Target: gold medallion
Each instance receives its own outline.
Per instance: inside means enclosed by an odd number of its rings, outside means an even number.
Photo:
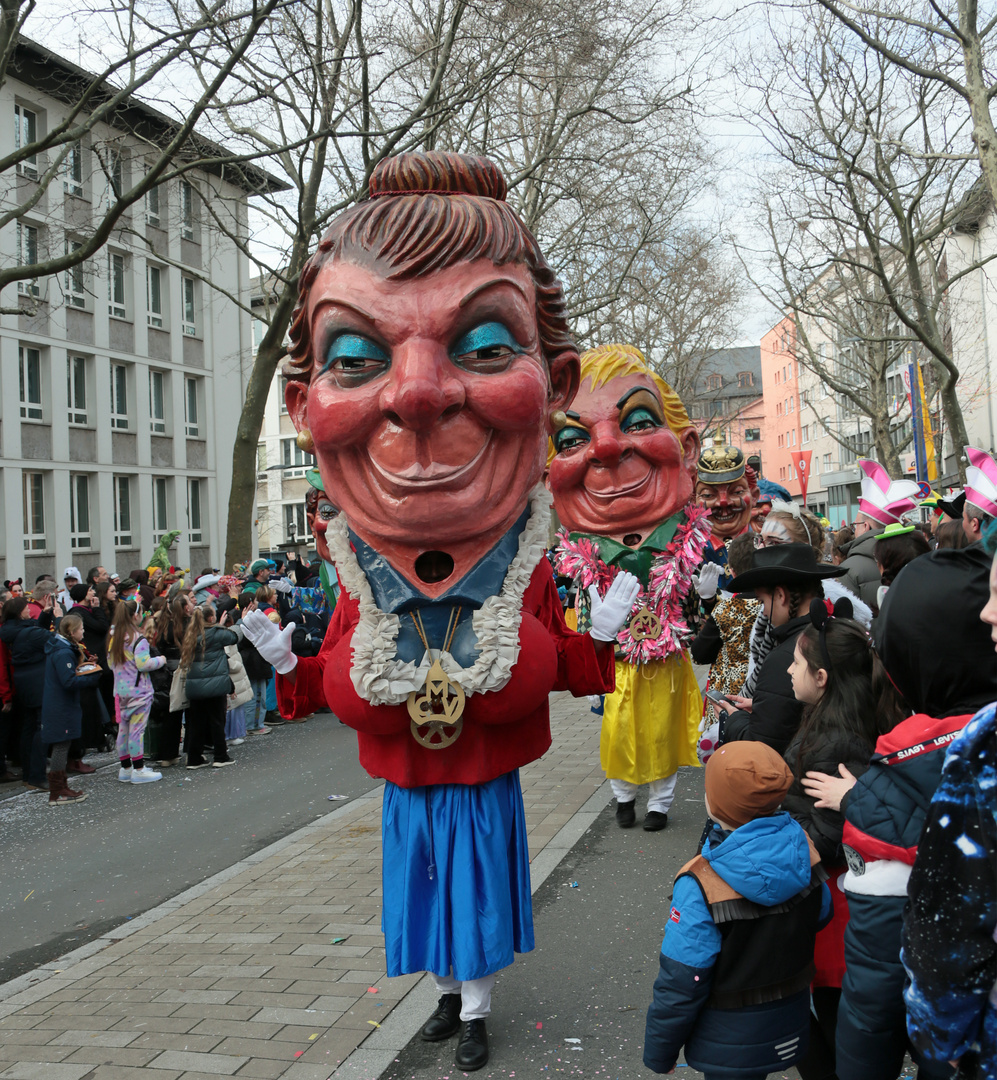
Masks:
[[[660,636],[662,628],[660,618],[645,605],[629,620],[628,628],[631,638],[635,641],[642,641],[646,639],[655,639]]]
[[[407,709],[410,716],[410,728],[413,738],[421,745],[429,749],[443,749],[453,744],[460,735],[462,728],[462,716],[465,705],[465,694],[460,684],[448,676],[437,658],[431,666],[421,693],[414,691],[409,694],[407,700]]]

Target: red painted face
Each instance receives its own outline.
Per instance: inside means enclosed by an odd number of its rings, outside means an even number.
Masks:
[[[476,260],[409,280],[387,280],[353,263],[330,262],[321,269],[311,290],[308,314],[314,349],[311,383],[288,383],[287,404],[297,429],[310,428],[326,490],[360,537],[403,565],[421,551],[440,549],[456,555],[462,544],[487,551],[524,510],[528,492],[543,473],[547,410],[560,407],[559,374],[552,371],[553,393],[539,343],[534,285],[526,269],[515,265],[497,267],[489,260]]]
[[[731,538],[741,534],[748,526],[750,520],[752,505],[750,487],[743,477],[732,482],[721,484],[707,484],[699,480],[696,485],[696,500],[699,505],[710,509],[713,535],[721,539]]]
[[[315,540],[316,550],[320,558],[328,562],[332,561],[326,538],[326,532],[329,522],[337,515],[338,511],[324,493],[320,493],[319,498],[314,511],[306,514],[310,530]]]
[[[548,483],[560,521],[572,532],[586,532],[620,539],[633,533],[644,539],[656,526],[683,507],[693,495],[693,473],[699,450],[699,440],[691,426],[678,438],[667,425],[658,389],[649,377],[637,374],[612,378],[595,390],[586,378],[570,406],[568,425],[555,434],[556,455],[549,466]]]

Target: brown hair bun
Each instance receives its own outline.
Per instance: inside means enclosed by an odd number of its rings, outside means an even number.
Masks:
[[[493,162],[486,158],[431,151],[424,153],[407,153],[387,158],[378,164],[370,178],[369,187],[371,199],[386,195],[413,193],[465,194],[504,201],[508,190],[505,178]]]

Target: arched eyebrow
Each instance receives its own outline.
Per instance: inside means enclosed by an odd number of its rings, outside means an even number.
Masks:
[[[648,387],[640,386],[634,386],[623,394],[616,404],[616,409],[621,410],[626,402],[634,395],[638,393],[647,393],[650,397],[656,401],[655,394]]]
[[[508,277],[499,277],[487,281],[475,287],[462,298],[459,302],[458,307],[463,308],[473,299],[482,292],[495,286],[502,285],[507,285],[512,287],[519,291],[527,302],[531,303],[532,301],[523,287],[518,281]]]

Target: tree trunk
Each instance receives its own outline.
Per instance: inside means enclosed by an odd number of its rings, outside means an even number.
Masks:
[[[944,371],[939,392],[943,411],[958,470],[960,484],[964,486],[966,479],[965,447],[968,443],[968,437],[961,408],[956,395],[958,377]]]
[[[232,470],[226,534],[225,571],[231,572],[233,564],[249,561],[253,550],[252,535],[256,506],[257,451],[269,390],[279,362],[286,353],[282,341],[286,319],[273,322],[257,354],[247,388],[233,449]],[[278,335],[273,332],[279,321],[282,326]],[[270,343],[275,336],[277,345]]]
[[[984,181],[996,206],[997,204],[997,135],[991,114],[987,82],[984,76],[982,50],[977,19],[977,5],[975,0],[959,0],[959,18],[963,41],[963,54],[966,76],[966,91],[973,123],[973,139],[976,145]]]

